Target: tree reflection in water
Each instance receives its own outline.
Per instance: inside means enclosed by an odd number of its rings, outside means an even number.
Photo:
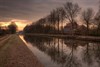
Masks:
[[[64,39],[51,37],[47,37],[31,36],[24,36],[25,41],[30,43],[35,47],[38,49],[43,52],[51,58],[51,62],[52,61],[57,64],[60,64],[61,66],[62,67],[90,67],[88,66],[93,67],[100,67],[100,43],[94,43],[82,41],[74,40]]]

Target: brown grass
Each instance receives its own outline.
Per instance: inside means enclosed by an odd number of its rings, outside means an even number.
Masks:
[[[16,35],[10,35],[10,38],[9,38],[2,43],[4,45],[0,50],[0,67],[43,67],[43,65],[38,61],[36,56],[33,55],[31,51],[27,48],[20,38]],[[0,44],[1,46],[1,42]]]

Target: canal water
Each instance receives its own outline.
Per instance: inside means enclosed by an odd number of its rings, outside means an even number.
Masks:
[[[36,57],[37,55],[38,60],[46,67],[100,67],[100,43],[98,42],[88,42],[84,41],[72,40],[65,38],[61,38],[47,37],[31,36],[24,36],[22,37],[21,37],[26,44],[29,49],[33,52]]]

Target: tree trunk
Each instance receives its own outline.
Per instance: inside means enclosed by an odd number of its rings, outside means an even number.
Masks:
[[[58,22],[58,35],[59,33],[59,29],[60,31],[59,24],[59,19]]]
[[[89,35],[89,23],[87,21],[87,35]]]

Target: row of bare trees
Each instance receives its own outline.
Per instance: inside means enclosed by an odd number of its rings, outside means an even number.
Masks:
[[[58,30],[58,32],[62,30],[62,33],[64,33],[64,25],[66,22],[65,21],[69,22],[70,24],[71,22],[71,27],[72,29],[70,30],[74,31],[75,27],[74,29],[74,24],[78,22],[77,20],[81,18],[82,22],[80,21],[85,26],[87,30],[87,36],[90,32],[90,28],[91,30],[90,26],[95,26],[96,30],[99,35],[100,31],[99,33],[100,29],[100,7],[97,13],[95,15],[95,13],[92,8],[88,8],[85,10],[81,12],[81,8],[77,3],[73,3],[73,2],[68,1],[63,5],[65,6],[57,8],[52,11],[51,12],[49,15],[37,21],[35,24],[35,25],[39,24],[37,25],[43,25],[45,28],[45,26],[49,26],[54,27],[54,29]],[[73,32],[72,33],[73,35]]]

